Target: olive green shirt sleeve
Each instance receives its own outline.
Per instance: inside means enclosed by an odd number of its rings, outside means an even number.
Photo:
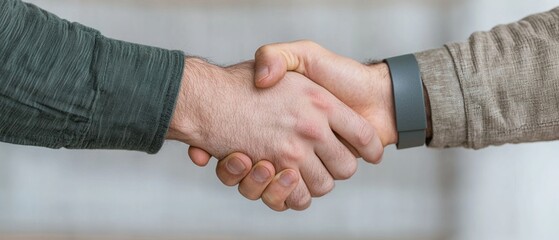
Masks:
[[[423,81],[430,98],[433,134],[429,147],[465,147],[477,149],[492,145],[538,141],[559,140],[559,7],[548,12],[534,15],[512,24],[498,26],[487,32],[473,33],[467,42],[447,44],[444,48],[416,53]]]
[[[115,149],[134,150],[155,153],[161,148],[169,125],[183,72],[184,58],[183,53],[114,40],[103,36],[97,31],[79,24],[66,21],[33,5],[16,0],[1,0],[0,5],[0,141],[11,143],[56,148],[87,149]]]

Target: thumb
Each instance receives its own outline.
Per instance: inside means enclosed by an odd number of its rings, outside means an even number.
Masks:
[[[311,41],[298,41],[289,43],[279,43],[266,45],[258,49],[255,56],[255,65],[256,69],[255,80],[256,87],[263,88],[268,88],[278,83],[285,75],[287,71],[294,71],[305,76],[316,83],[329,91],[338,98],[347,104],[353,99],[355,99],[355,95],[358,90],[367,88],[367,84],[370,77],[369,69],[364,65],[352,59],[338,55]]]
[[[204,167],[208,164],[210,159],[211,159],[211,155],[204,150],[196,147],[190,146],[188,152],[188,154],[193,162],[193,163],[197,165],[197,166]]]
[[[271,45],[267,45],[258,49],[255,55],[255,72],[254,79],[256,87],[263,88],[268,88],[273,86],[283,79],[286,73],[288,68],[287,64],[287,60],[282,54],[279,49]]]
[[[308,51],[312,51],[315,55],[318,44],[308,41],[297,41],[299,42],[285,43],[279,43],[262,46],[255,52],[255,81],[256,87],[265,88],[271,87],[284,78],[287,71],[294,71],[299,73],[305,75],[306,71],[306,62],[312,60],[309,58],[315,56],[307,54]]]

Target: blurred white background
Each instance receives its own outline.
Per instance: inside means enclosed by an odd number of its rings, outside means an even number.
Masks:
[[[215,160],[206,168],[195,167],[185,154],[187,146],[169,141],[158,155],[118,151],[80,151],[58,150],[0,144],[0,238],[33,235],[64,236],[68,239],[94,235],[97,240],[103,236],[187,239],[201,238],[224,239],[286,239],[290,238],[337,239],[472,239],[480,240],[559,239],[559,142],[501,146],[477,151],[460,149],[440,150],[423,148],[401,151],[389,148],[382,164],[377,166],[362,164],[356,176],[346,182],[339,182],[332,193],[315,201],[308,211],[276,213],[261,204],[244,199],[235,189],[223,186],[214,174]],[[230,64],[251,58],[256,48],[265,43],[303,39],[311,39],[338,53],[359,60],[376,59],[438,47],[449,41],[463,41],[474,31],[487,30],[498,24],[515,21],[530,14],[549,10],[559,3],[551,0],[315,0],[308,1],[204,0],[32,0],[35,4],[64,18],[96,28],[109,37],[166,48],[183,50],[189,54],[203,56],[222,64]]]

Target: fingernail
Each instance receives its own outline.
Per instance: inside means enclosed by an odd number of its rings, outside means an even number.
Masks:
[[[257,82],[261,82],[266,78],[268,77],[269,73],[269,69],[266,65],[265,67],[262,67],[258,68],[256,72]]]
[[[279,182],[282,186],[286,187],[290,187],[295,181],[295,179],[293,175],[287,172],[284,172],[280,177]]]
[[[259,183],[264,183],[270,177],[270,173],[269,172],[266,168],[261,166],[257,166],[254,170],[252,174],[254,180]]]
[[[235,158],[232,158],[234,159],[230,159],[226,164],[226,167],[230,173],[236,175],[240,174],[246,169],[244,165],[239,159]]]

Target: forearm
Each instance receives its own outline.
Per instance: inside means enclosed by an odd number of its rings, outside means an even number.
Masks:
[[[491,145],[559,139],[559,51],[559,9],[555,9],[550,12],[534,15],[515,23],[496,27],[490,31],[474,33],[466,43],[449,44],[444,48],[415,54],[421,67],[422,77],[430,99],[433,130],[433,137],[430,147],[457,147],[480,148]]]
[[[166,138],[172,140],[177,140],[191,145],[203,138],[207,131],[204,123],[208,121],[209,116],[205,116],[201,113],[208,112],[205,106],[192,103],[203,101],[207,101],[216,96],[211,96],[211,90],[204,84],[212,81],[219,80],[224,81],[231,80],[232,77],[228,75],[225,69],[211,64],[201,59],[194,57],[187,57],[185,60],[184,72],[189,74],[184,74],[180,84],[180,90],[177,96],[175,107],[176,109],[171,120],[168,132]]]
[[[96,31],[78,24],[65,21],[32,5],[15,0],[6,0],[0,3],[0,83],[0,110],[0,141],[21,144],[58,148],[118,149],[137,150],[153,153],[161,147],[170,121],[183,70],[184,57],[182,53],[133,44],[106,38]]]

